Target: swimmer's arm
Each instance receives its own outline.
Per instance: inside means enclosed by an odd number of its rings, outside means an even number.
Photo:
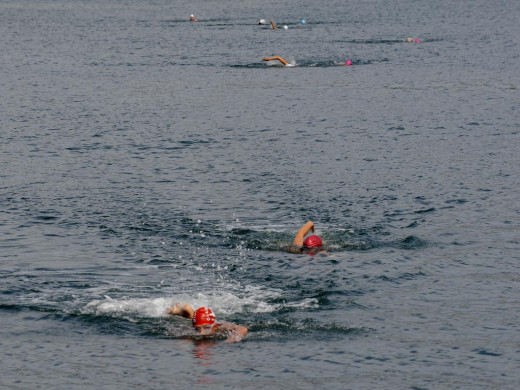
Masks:
[[[264,56],[263,61],[277,60],[281,62],[284,66],[289,64],[288,63],[286,60],[279,56],[275,56],[273,57],[265,57]]]
[[[293,245],[300,247],[304,246],[303,245],[305,235],[311,230],[314,232],[314,226],[313,222],[309,221],[306,224],[300,228],[295,237],[293,243]]]
[[[277,28],[273,20],[270,20],[271,25],[274,30],[278,29]]]
[[[188,319],[192,319],[194,314],[194,310],[192,306],[188,304],[182,303],[173,303],[167,310],[167,314],[180,316]]]
[[[227,331],[229,334],[228,339],[227,337],[226,342],[236,342],[240,341],[245,338],[248,332],[247,328],[243,326],[230,323],[226,323],[223,330]]]
[[[297,246],[293,244],[286,246],[285,250],[291,253],[297,254],[301,254],[303,252],[303,248],[301,246]]]

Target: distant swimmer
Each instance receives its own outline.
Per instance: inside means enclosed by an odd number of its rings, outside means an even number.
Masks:
[[[223,335],[227,336],[226,342],[237,342],[246,337],[248,330],[246,327],[227,322],[216,322],[216,318],[212,310],[206,307],[201,307],[196,310],[195,311],[191,305],[184,303],[173,303],[167,310],[167,314],[179,316],[192,320],[193,328],[203,336],[208,336]]]
[[[306,224],[299,229],[294,239],[292,244],[287,248],[288,251],[294,253],[305,253],[316,254],[324,251],[322,239],[316,235],[311,235],[304,239],[311,229],[314,234],[314,225],[312,221],[308,221]]]
[[[192,14],[191,16],[190,14],[190,18],[189,20],[194,22],[198,22],[199,20]]]
[[[286,66],[290,64],[286,61],[286,60],[279,56],[275,56],[273,57],[265,57],[264,56],[263,61],[269,61],[276,60],[283,64],[282,65]]]
[[[410,37],[409,36],[406,40],[406,42],[413,43],[411,42],[419,43],[420,41],[421,40],[417,38],[415,39],[414,39]]]

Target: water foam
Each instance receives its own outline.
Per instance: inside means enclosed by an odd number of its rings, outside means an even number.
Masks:
[[[294,302],[270,303],[270,301],[279,299],[283,294],[279,291],[266,289],[254,286],[246,286],[241,294],[235,294],[230,292],[198,293],[193,296],[186,294],[179,294],[168,297],[154,298],[128,298],[114,299],[107,295],[102,299],[94,300],[90,302],[79,311],[83,314],[104,315],[119,317],[156,318],[167,317],[166,310],[172,303],[179,302],[188,303],[195,308],[203,306],[209,307],[219,316],[227,316],[244,313],[271,313],[284,308],[290,308],[305,309],[318,307],[318,301],[313,298],[306,298],[301,301]]]

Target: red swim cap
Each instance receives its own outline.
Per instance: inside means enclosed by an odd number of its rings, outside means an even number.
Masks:
[[[308,236],[304,241],[304,246],[309,248],[320,247],[323,245],[322,241],[320,237],[316,235],[310,235],[312,236]]]
[[[215,323],[216,318],[212,310],[206,307],[201,307],[196,310],[193,316],[192,320],[193,326],[196,326],[211,325]]]

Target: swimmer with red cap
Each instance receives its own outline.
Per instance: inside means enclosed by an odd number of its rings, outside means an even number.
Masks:
[[[300,228],[295,237],[292,244],[288,248],[289,251],[293,253],[306,253],[315,254],[319,252],[323,252],[323,243],[320,237],[316,235],[311,235],[303,239],[311,230],[314,234],[314,225],[312,221],[308,221],[305,225]]]
[[[216,318],[212,310],[206,307],[201,307],[196,310],[195,311],[191,305],[184,303],[173,303],[167,310],[167,314],[180,316],[186,318],[191,319],[194,330],[203,336],[226,335],[227,337],[226,342],[234,342],[241,341],[247,334],[248,330],[246,327],[226,322],[216,322]]]

